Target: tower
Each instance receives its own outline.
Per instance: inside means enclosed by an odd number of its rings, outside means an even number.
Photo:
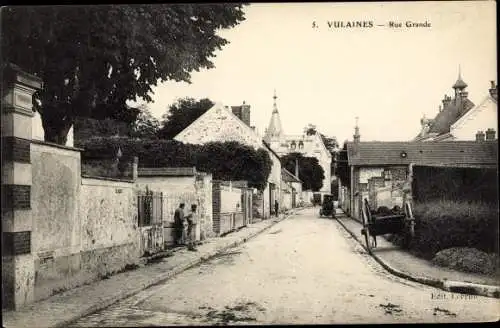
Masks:
[[[354,142],[358,143],[359,141],[360,143],[360,137],[358,123],[358,117],[355,118],[356,122],[355,129],[355,134],[354,132],[353,138]]]
[[[264,138],[266,142],[270,143],[274,141],[281,142],[284,138],[284,134],[276,102],[277,98],[276,94],[276,90],[274,90],[273,103],[273,109],[271,119]]]
[[[463,80],[461,76],[461,68],[459,64],[459,71],[457,80],[453,86],[453,88],[455,91],[455,100],[457,100],[460,96],[460,94],[464,92],[464,89],[468,86]]]

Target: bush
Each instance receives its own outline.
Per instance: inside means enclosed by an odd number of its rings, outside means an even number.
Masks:
[[[433,202],[419,203],[415,204],[413,210],[416,221],[415,234],[409,245],[410,249],[416,254],[431,260],[436,253],[447,248],[458,247],[469,247],[478,249],[488,253],[498,253],[498,207],[490,204],[478,202],[434,201]]]
[[[438,265],[460,270],[461,271],[488,274],[494,274],[497,272],[499,265],[499,259],[497,254],[488,254],[474,248],[460,247],[455,247],[439,251],[433,259],[432,262]]]

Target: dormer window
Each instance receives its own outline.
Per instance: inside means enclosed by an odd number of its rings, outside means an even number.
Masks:
[[[304,148],[304,144],[303,141],[299,141],[298,145],[299,149],[303,149]]]
[[[296,142],[294,141],[292,141],[290,145],[291,149],[296,149]]]

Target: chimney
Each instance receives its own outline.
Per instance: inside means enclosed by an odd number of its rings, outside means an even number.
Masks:
[[[494,129],[490,128],[486,131],[485,136],[486,134],[486,140],[489,141],[495,140],[496,131]]]
[[[451,100],[451,97],[450,97],[446,95],[444,95],[444,97],[442,101],[443,106],[443,110],[447,108]]]
[[[476,141],[481,142],[481,141],[485,141],[485,133],[482,131],[478,131],[476,134]]]
[[[489,90],[490,95],[495,99],[497,99],[497,91],[498,89],[496,85],[495,81],[490,81],[491,85],[491,88]]]
[[[244,123],[248,126],[252,126],[250,124],[250,105],[247,105],[244,100],[243,103],[241,106],[241,118]]]
[[[468,91],[462,91],[460,94],[460,95],[462,99],[463,100],[467,99],[468,95]]]

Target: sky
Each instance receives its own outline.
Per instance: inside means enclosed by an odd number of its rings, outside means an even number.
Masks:
[[[469,97],[476,105],[487,95],[491,80],[496,80],[496,3],[492,1],[447,1],[443,2],[318,3],[253,3],[244,8],[246,20],[233,29],[220,31],[220,35],[231,41],[213,59],[216,68],[192,73],[192,84],[168,81],[153,88],[154,103],[147,104],[154,116],[160,118],[176,99],[185,97],[206,98],[229,106],[240,105],[244,101],[251,106],[251,123],[262,134],[269,123],[273,107],[273,93],[276,88],[278,109],[285,134],[300,134],[308,123],[314,124],[320,132],[328,136],[334,136],[341,142],[352,139],[356,117],[359,117],[361,140],[407,141],[415,137],[420,130],[420,120],[423,115],[433,119],[444,95],[453,95],[452,86],[458,78],[459,66],[464,81],[468,84]],[[360,21],[373,22],[373,28],[329,28],[328,22]],[[407,21],[430,24],[430,27],[404,27]],[[402,28],[389,27],[389,21],[402,23]]]

